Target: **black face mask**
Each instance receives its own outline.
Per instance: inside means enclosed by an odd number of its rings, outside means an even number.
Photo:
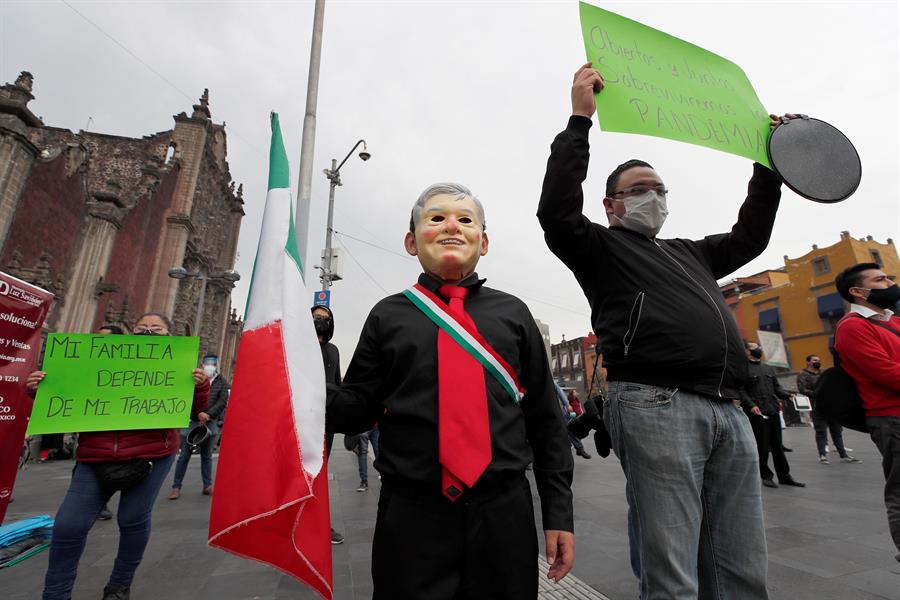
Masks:
[[[761,359],[761,358],[763,354],[762,350],[759,348],[755,348],[749,351],[749,352],[752,357],[756,359]]]
[[[145,335],[154,336],[159,335],[159,334],[151,330],[145,330],[141,332],[136,335]]]
[[[811,363],[812,368],[817,370],[820,369],[821,365],[821,363],[819,362],[815,362]]]
[[[317,335],[320,336],[327,334],[331,326],[331,321],[328,317],[316,316],[314,318],[314,327]]]
[[[900,286],[896,284],[884,289],[870,289],[866,301],[882,309],[890,309],[900,301]]]

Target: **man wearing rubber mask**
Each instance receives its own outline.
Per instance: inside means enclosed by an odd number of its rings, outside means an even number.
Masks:
[[[537,598],[537,541],[529,483],[523,473],[531,461],[542,508],[550,578],[560,580],[571,569],[574,547],[571,484],[573,463],[541,336],[527,307],[517,298],[485,286],[474,269],[489,247],[483,207],[466,187],[448,183],[429,186],[414,205],[404,243],[407,252],[419,259],[423,272],[413,287],[379,301],[370,313],[342,385],[329,387],[325,430],[354,434],[369,430],[377,420],[381,434],[380,453],[374,464],[383,477],[373,548],[374,599],[427,598],[435,600],[490,598],[517,600]]]

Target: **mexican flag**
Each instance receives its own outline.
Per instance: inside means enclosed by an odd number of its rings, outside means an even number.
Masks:
[[[310,297],[304,284],[301,262],[296,248],[288,165],[277,114],[272,112],[268,194],[224,430],[210,518],[209,544],[243,557],[266,563],[308,584],[324,598],[332,598],[332,565],[327,473],[324,462],[325,383],[322,355],[307,302]]]

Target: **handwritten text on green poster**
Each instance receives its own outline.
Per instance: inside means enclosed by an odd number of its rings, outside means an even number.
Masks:
[[[43,366],[46,376],[39,386],[27,432],[31,434],[70,432],[187,427],[190,416],[194,386],[192,371],[196,366],[200,339],[195,337],[70,334],[51,334],[46,343]]]
[[[579,7],[587,57],[604,78],[604,89],[597,97],[598,116],[602,130],[656,136],[704,146],[749,158],[767,166],[766,142],[769,132],[768,115],[742,69],[730,61],[687,42],[613,13],[582,2]]]

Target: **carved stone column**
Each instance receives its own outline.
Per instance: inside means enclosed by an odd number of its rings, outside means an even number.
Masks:
[[[176,125],[171,138],[181,162],[181,166],[173,197],[172,204],[167,213],[167,224],[162,234],[155,261],[145,311],[160,311],[172,316],[178,289],[178,281],[168,277],[168,270],[182,265],[186,246],[193,229],[190,219],[193,203],[211,121],[208,105],[208,93],[206,89],[190,118],[183,113],[175,117]]]
[[[106,273],[116,235],[121,226],[121,220],[127,210],[106,202],[93,201],[88,203],[88,215],[86,224],[77,253],[64,304],[61,310],[58,325],[58,331],[85,333],[90,332],[96,315],[98,300],[97,286]]]
[[[23,71],[14,84],[6,84],[0,88],[0,249],[2,249],[23,188],[38,150],[28,137],[29,128],[42,126],[41,122],[26,106],[34,97],[32,93],[33,78],[30,73]]]

